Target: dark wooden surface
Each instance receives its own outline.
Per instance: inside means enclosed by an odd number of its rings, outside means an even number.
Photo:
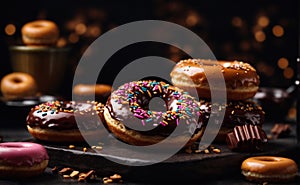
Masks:
[[[295,132],[292,132],[291,137],[282,139],[270,140],[263,152],[250,154],[248,153],[236,153],[229,151],[226,145],[219,145],[215,144],[214,146],[221,149],[221,154],[189,154],[181,151],[165,161],[155,164],[147,166],[127,166],[118,164],[106,159],[102,154],[112,154],[111,149],[103,147],[102,153],[95,153],[90,151],[86,152],[81,151],[83,146],[79,146],[75,149],[69,149],[68,146],[41,143],[47,148],[50,158],[49,166],[42,175],[31,179],[19,181],[15,179],[7,181],[0,180],[0,185],[27,184],[38,184],[45,185],[56,184],[60,185],[69,184],[86,184],[91,185],[103,183],[101,178],[116,173],[122,175],[124,181],[123,184],[141,185],[152,184],[165,184],[169,183],[176,184],[240,184],[244,185],[253,184],[258,184],[246,181],[240,173],[240,163],[246,158],[253,155],[275,155],[293,158],[299,165],[300,147],[296,142]],[[65,179],[50,170],[55,166],[60,168],[67,167],[71,167],[78,170],[86,171],[93,168],[99,178],[96,182],[90,182],[80,183],[75,180]],[[17,128],[1,128],[0,133],[4,138],[4,141],[32,141],[37,142],[28,133],[24,126],[21,125]],[[126,152],[126,149],[119,149],[115,152],[115,156],[122,152]],[[299,176],[296,181],[288,184],[300,184]],[[124,159],[132,162],[136,159]],[[268,129],[271,125],[266,125]]]

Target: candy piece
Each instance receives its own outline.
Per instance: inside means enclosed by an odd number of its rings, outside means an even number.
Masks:
[[[267,137],[265,133],[261,128],[261,127],[250,125],[245,125],[241,126],[235,126],[233,130],[233,132],[228,133],[226,139],[227,144],[230,149],[234,151],[244,152],[248,152],[261,151],[262,149],[263,144],[267,142]]]

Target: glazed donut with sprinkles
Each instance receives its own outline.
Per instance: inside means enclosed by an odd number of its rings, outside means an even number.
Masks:
[[[42,141],[53,142],[83,142],[85,141],[84,137],[94,140],[98,139],[100,137],[104,136],[104,133],[102,129],[102,120],[103,104],[93,101],[94,102],[87,101],[83,102],[67,101],[49,101],[36,106],[30,111],[26,119],[27,128],[30,134],[35,138]],[[82,122],[78,122],[78,120],[82,120]]]
[[[129,144],[136,145],[149,145],[157,143],[161,141],[172,133],[176,128],[180,127],[182,132],[170,140],[169,147],[178,141],[187,140],[186,146],[190,145],[203,135],[201,124],[199,123],[200,111],[198,103],[192,96],[180,89],[164,82],[148,80],[142,80],[140,81],[135,81],[123,84],[117,90],[113,91],[104,109],[104,116],[108,129],[118,138]],[[153,98],[159,98],[163,101],[160,103],[156,103],[157,107],[152,111],[150,105]],[[149,129],[146,132],[145,128]]]

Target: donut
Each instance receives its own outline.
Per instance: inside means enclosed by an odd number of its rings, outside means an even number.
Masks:
[[[214,142],[217,143],[226,143],[226,137],[228,133],[232,132],[235,126],[250,125],[257,126],[262,128],[265,118],[265,113],[260,105],[254,101],[250,100],[232,101],[228,101],[225,105],[221,105],[217,103],[212,104],[210,100],[206,99],[199,100],[200,107],[200,111],[203,116],[201,116],[201,121],[205,128],[206,127],[210,118],[219,115],[219,112],[225,111],[224,117],[221,124],[220,130],[212,130],[210,133],[216,135]],[[209,123],[215,124],[219,124],[220,119],[215,119],[211,118],[214,119]],[[212,112],[212,106],[215,106],[216,111]]]
[[[242,173],[247,180],[257,182],[276,182],[274,183],[293,181],[296,177],[298,172],[298,168],[297,165],[294,160],[287,158],[283,157],[271,156],[253,156],[255,157],[250,157],[246,159],[242,162],[241,169]]]
[[[37,176],[43,173],[48,164],[49,158],[48,154],[45,148],[41,145],[36,143],[28,142],[5,142],[0,144],[0,179],[7,178],[26,178],[30,177]]]
[[[78,84],[73,87],[73,94],[81,100],[90,100],[94,96],[96,101],[98,101],[104,103],[106,102],[112,90],[112,86],[105,84],[93,84],[95,85],[89,84]]]
[[[26,119],[26,125],[29,132],[34,138],[41,141],[61,143],[68,143],[83,142],[87,139],[92,140],[96,140],[104,136],[101,128],[102,124],[102,120],[103,104],[94,101],[92,102],[88,101],[84,102],[66,101],[49,101],[40,104],[31,109]]]
[[[192,96],[180,89],[162,81],[148,80],[140,80],[126,83],[122,85],[117,89],[112,92],[104,108],[104,118],[107,129],[116,137],[120,140],[128,144],[138,146],[147,146],[159,143],[163,140],[166,148],[174,146],[173,143],[183,142],[185,143],[184,148],[190,146],[203,135],[203,131],[198,119],[200,115],[199,110],[198,103]],[[155,108],[151,107],[151,101],[156,99],[156,107]],[[173,135],[170,135],[177,127],[180,131]],[[164,140],[168,137],[172,137],[168,141]]]
[[[254,67],[253,67],[248,63],[240,61],[221,61],[198,59],[186,59],[178,62],[174,67],[170,73],[172,84],[176,86],[196,95],[201,98],[211,98],[211,93],[209,84],[206,75],[215,80],[221,80],[214,78],[216,72],[219,71],[223,74],[226,86],[226,92],[228,100],[242,100],[251,98],[255,95],[258,90],[260,82],[260,79]],[[214,92],[218,93],[225,90],[222,89],[218,89],[218,87],[214,87]],[[198,94],[194,93],[195,89]]]
[[[27,45],[52,45],[56,44],[57,41],[59,36],[59,31],[58,27],[55,22],[48,20],[37,20],[25,23],[21,29],[22,39],[23,43]]]
[[[1,91],[3,96],[6,100],[10,100],[21,99],[25,97],[35,96],[37,92],[37,87],[35,79],[29,74],[21,72],[14,72],[4,76],[1,81]]]

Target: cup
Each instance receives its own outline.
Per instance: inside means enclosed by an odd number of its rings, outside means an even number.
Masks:
[[[65,73],[67,68],[70,48],[65,47],[65,48],[52,47],[44,46],[12,46],[9,48],[10,52],[10,56],[12,68],[13,72],[24,72],[29,74],[33,76],[37,83],[38,91],[42,94],[53,94],[57,93],[63,82]]]

